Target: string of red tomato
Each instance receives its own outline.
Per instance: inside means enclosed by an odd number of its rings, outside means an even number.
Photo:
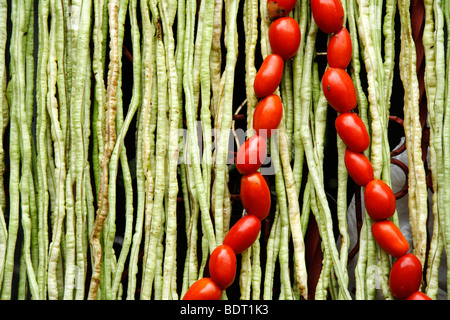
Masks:
[[[382,179],[375,179],[370,161],[363,153],[369,146],[370,138],[365,125],[354,110],[357,105],[356,92],[352,81],[346,70],[350,62],[352,49],[349,33],[343,25],[344,11],[340,0],[311,0],[311,8],[315,22],[324,33],[332,34],[327,49],[328,66],[322,78],[322,89],[328,102],[339,114],[335,121],[336,131],[346,146],[344,161],[350,177],[359,185],[364,187],[365,206],[368,214],[373,221],[372,233],[376,241],[381,248],[396,259],[391,269],[389,279],[390,289],[395,298],[410,300],[431,300],[421,292],[422,269],[421,262],[414,254],[409,253],[409,244],[397,226],[388,219],[395,213],[396,200],[392,190]],[[183,300],[220,300],[223,291],[233,283],[236,273],[236,255],[250,247],[257,238],[261,227],[261,222],[270,211],[270,191],[264,178],[258,171],[264,161],[267,150],[266,138],[270,137],[281,121],[282,107],[280,96],[274,94],[280,83],[285,61],[293,57],[298,49],[300,41],[300,30],[298,24],[288,15],[295,5],[296,0],[286,0],[278,1],[268,0],[268,11],[272,21],[269,31],[269,41],[273,52],[265,58],[254,80],[254,92],[260,100],[255,109],[253,123],[254,135],[247,139],[237,152],[236,167],[241,174],[241,199],[246,212],[227,233],[222,244],[211,252],[209,263],[210,277],[204,277],[196,281],[185,293]],[[280,32],[284,33],[283,38],[279,36]],[[253,192],[247,192],[251,186]],[[291,41],[284,41],[288,36]],[[268,118],[267,114],[276,115]]]
[[[269,28],[269,41],[273,52],[265,58],[254,79],[254,91],[259,100],[253,115],[253,127],[255,134],[249,137],[238,150],[235,163],[237,169],[241,175],[240,196],[246,214],[240,218],[227,233],[222,244],[216,247],[211,254],[208,262],[209,272],[209,277],[203,277],[192,284],[183,296],[183,300],[221,300],[223,290],[227,289],[234,281],[236,273],[236,255],[241,253],[250,247],[258,237],[261,226],[261,222],[268,215],[271,205],[270,191],[266,181],[262,174],[258,171],[264,162],[267,152],[267,140],[277,128],[282,118],[283,109],[280,97],[275,93],[281,81],[285,61],[289,60],[296,54],[300,44],[300,29],[298,23],[292,18],[287,16],[294,6],[297,0],[291,0],[282,8],[277,6],[278,10],[271,15],[272,22]],[[280,33],[283,33],[283,37],[279,37]]]
[[[346,71],[351,59],[352,52],[350,35],[343,25],[344,15],[344,10],[340,0],[311,0],[311,8],[315,22],[324,33],[332,35],[327,48],[327,58],[328,66],[322,78],[322,89],[329,105],[339,113],[335,121],[335,126],[338,134],[346,146],[344,160],[349,175],[356,183],[364,188],[364,195],[365,207],[369,216],[374,222],[371,230],[375,240],[381,248],[396,259],[392,266],[389,277],[389,284],[391,292],[395,298],[402,300],[432,300],[427,296],[419,291],[422,279],[422,266],[420,260],[413,254],[409,253],[409,244],[400,230],[389,218],[394,215],[396,208],[396,201],[393,191],[386,183],[379,179],[375,179],[371,163],[363,153],[369,146],[370,140],[368,132],[363,122],[356,113],[351,111],[357,106],[356,92],[351,78]]]

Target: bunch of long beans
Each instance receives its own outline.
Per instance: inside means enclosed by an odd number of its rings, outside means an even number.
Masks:
[[[207,272],[208,256],[220,244],[235,218],[244,214],[238,200],[233,160],[234,142],[238,124],[251,136],[252,115],[257,102],[252,83],[263,58],[269,55],[267,1],[177,0],[61,0],[0,0],[0,299],[178,299]],[[264,222],[260,238],[239,257],[239,280],[223,297],[231,299],[376,299],[377,278],[384,298],[391,299],[387,278],[393,262],[376,244],[370,232],[369,219],[364,215],[355,270],[348,269],[350,245],[347,219],[354,219],[348,208],[348,178],[343,161],[344,147],[327,120],[329,110],[319,82],[324,69],[320,48],[320,34],[307,0],[298,0],[291,16],[298,21],[302,36],[298,54],[286,63],[278,93],[285,109],[277,134],[270,138],[269,161],[262,169],[272,182],[273,210]],[[408,165],[408,199],[413,249],[426,269],[422,290],[433,299],[437,297],[442,254],[447,252],[447,265],[450,261],[448,166],[449,126],[449,47],[443,35],[450,30],[450,7],[446,1],[425,1],[425,24],[423,40],[426,60],[425,86],[428,110],[433,228],[432,238],[426,239],[428,210],[425,166],[422,157],[422,129],[419,118],[415,47],[411,35],[409,1],[349,0],[343,2],[353,47],[350,72],[357,92],[359,115],[370,130],[371,144],[366,153],[373,165],[375,176],[390,184],[390,151],[388,130],[395,71],[399,70],[404,96],[403,112]],[[305,240],[312,220],[317,221],[322,257],[317,283],[307,281],[312,271],[304,260]],[[326,169],[332,165],[336,170],[338,187],[330,191]],[[337,161],[326,159],[326,147],[337,146]],[[240,110],[245,110],[245,122],[238,122]],[[355,288],[348,286],[354,276]]]

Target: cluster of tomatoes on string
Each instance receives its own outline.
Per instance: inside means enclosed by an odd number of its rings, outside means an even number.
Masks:
[[[357,106],[357,99],[355,89],[351,78],[346,71],[351,60],[352,52],[351,38],[347,29],[343,26],[344,10],[340,0],[311,0],[311,8],[315,22],[324,33],[332,35],[327,48],[327,58],[328,66],[322,78],[322,89],[329,105],[335,109],[339,114],[335,121],[335,126],[338,134],[346,146],[344,160],[349,175],[356,183],[364,188],[364,200],[367,213],[374,222],[371,229],[374,239],[382,249],[396,259],[391,269],[389,277],[389,284],[391,292],[396,299],[405,300],[432,300],[427,296],[419,291],[422,279],[422,266],[420,261],[414,254],[408,253],[410,246],[400,230],[389,218],[394,215],[396,208],[396,200],[393,191],[386,183],[379,179],[374,179],[373,167],[363,152],[369,147],[370,139],[366,127],[357,114],[351,111]]]
[[[253,115],[253,127],[255,134],[251,136],[239,147],[235,161],[236,167],[241,175],[240,196],[246,214],[240,218],[227,233],[222,244],[216,247],[211,254],[208,262],[209,270],[209,277],[203,277],[192,284],[183,297],[183,300],[221,300],[222,291],[228,288],[234,281],[236,273],[236,256],[251,246],[258,237],[261,226],[261,222],[269,213],[271,205],[271,199],[269,187],[263,175],[258,171],[264,162],[267,152],[267,140],[277,128],[282,118],[283,109],[280,97],[275,93],[281,81],[285,61],[290,59],[296,54],[300,44],[300,29],[298,23],[292,18],[286,16],[293,8],[296,1],[290,0],[285,8],[276,11],[272,17],[272,22],[269,28],[269,40],[272,51],[264,60],[254,79],[254,91],[259,100]],[[274,0],[267,0],[273,4]]]
[[[237,221],[225,236],[223,243],[215,248],[209,258],[209,277],[203,277],[192,284],[183,297],[183,300],[220,300],[223,292],[234,282],[236,271],[236,256],[251,246],[258,237],[262,221],[268,214],[271,206],[270,191],[265,179],[258,170],[264,161],[267,151],[267,138],[271,136],[281,121],[283,109],[280,97],[275,93],[281,81],[285,62],[295,55],[299,47],[301,34],[298,23],[292,18],[288,16],[297,0],[268,0],[267,6],[269,17],[272,21],[269,30],[269,40],[272,51],[264,60],[254,80],[254,91],[259,100],[253,115],[253,127],[255,134],[248,138],[239,149],[236,156],[236,167],[241,175],[240,196],[246,214]],[[351,78],[346,71],[351,59],[352,50],[350,36],[343,24],[344,11],[340,0],[311,0],[311,7],[314,19],[319,28],[326,34],[332,34],[327,49],[328,66],[322,78],[322,88],[327,101],[339,114],[335,121],[336,131],[346,145],[345,162],[350,177],[359,185],[364,187],[365,204],[368,214],[374,221],[372,232],[375,239],[381,248],[397,259],[392,266],[389,281],[391,292],[398,299],[421,300],[431,299],[419,291],[422,277],[422,267],[418,258],[409,252],[409,244],[397,226],[388,219],[394,214],[396,207],[395,195],[389,186],[380,179],[374,179],[372,165],[363,152],[369,147],[370,137],[364,124],[357,114],[351,111],[357,106],[356,92]]]

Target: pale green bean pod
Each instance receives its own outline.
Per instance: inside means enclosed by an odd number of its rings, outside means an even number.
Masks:
[[[422,129],[419,117],[419,87],[416,70],[416,51],[414,41],[412,37],[410,13],[410,3],[405,1],[399,0],[399,9],[401,25],[401,48],[399,61],[400,75],[402,81],[405,88],[404,108],[404,124],[409,171],[408,178],[408,197],[410,224],[413,238],[414,253],[419,259],[424,267],[427,247],[427,219],[428,215],[427,192],[425,170],[422,158]]]
[[[430,246],[428,256],[425,293],[430,297],[435,299],[438,291],[438,280],[439,268],[444,247],[444,234],[442,229],[445,224],[445,219],[443,219],[443,195],[444,191],[443,187],[445,178],[443,168],[437,164],[443,161],[443,142],[442,138],[443,118],[443,109],[445,94],[445,85],[436,79],[446,77],[444,38],[444,15],[441,1],[424,1],[425,12],[424,29],[422,40],[424,48],[425,67],[424,80],[424,88],[427,99],[428,121],[430,135],[429,152],[430,156],[429,167],[431,174],[433,191],[432,198],[432,206],[431,210],[434,219],[433,226],[433,232],[430,242]]]
[[[9,107],[6,93],[7,85],[7,74],[5,56],[6,51],[7,29],[7,16],[8,4],[6,0],[0,1],[0,18],[2,22],[0,26],[0,124],[1,128],[0,149],[0,202],[0,261],[0,287],[2,286],[5,262],[7,242],[8,235],[8,231],[5,219],[6,202],[4,189],[5,185],[3,177],[3,174],[5,170],[4,153],[3,141],[5,132],[6,126],[9,121]]]
[[[102,250],[100,242],[100,238],[104,222],[108,214],[108,188],[109,176],[108,167],[110,159],[116,140],[115,120],[117,111],[117,85],[119,72],[118,51],[118,19],[119,3],[112,1],[109,5],[108,9],[110,13],[109,18],[111,41],[110,68],[108,74],[106,101],[106,107],[105,124],[103,124],[105,149],[101,161],[100,183],[98,194],[98,206],[96,218],[90,236],[90,240],[93,252],[94,265],[90,285],[88,299],[96,300],[98,289],[100,283],[101,269]]]

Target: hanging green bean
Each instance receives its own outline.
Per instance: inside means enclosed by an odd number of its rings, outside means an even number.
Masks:
[[[7,18],[8,5],[6,0],[0,2],[0,15],[2,22],[0,29],[0,115],[1,119],[0,122],[1,126],[0,157],[0,196],[1,200],[0,209],[1,209],[0,216],[0,286],[2,285],[6,253],[8,230],[5,220],[6,207],[5,188],[4,176],[5,168],[5,154],[3,140],[4,142],[4,136],[9,119],[9,111],[8,100],[6,95],[7,85],[7,74],[5,56],[6,52],[7,30]]]
[[[108,166],[116,139],[115,119],[116,115],[117,101],[116,93],[119,70],[118,53],[118,22],[117,20],[119,5],[116,1],[109,4],[108,9],[110,13],[110,18],[109,22],[110,26],[111,41],[110,68],[108,75],[105,122],[102,127],[104,131],[104,137],[105,149],[101,161],[100,182],[98,196],[98,207],[94,225],[90,235],[93,252],[94,265],[93,270],[93,275],[91,279],[89,291],[89,299],[93,300],[97,299],[98,288],[100,283],[102,251],[100,241],[100,236],[102,231],[103,225],[108,213],[108,183],[109,179]],[[73,104],[73,98],[70,103]]]

